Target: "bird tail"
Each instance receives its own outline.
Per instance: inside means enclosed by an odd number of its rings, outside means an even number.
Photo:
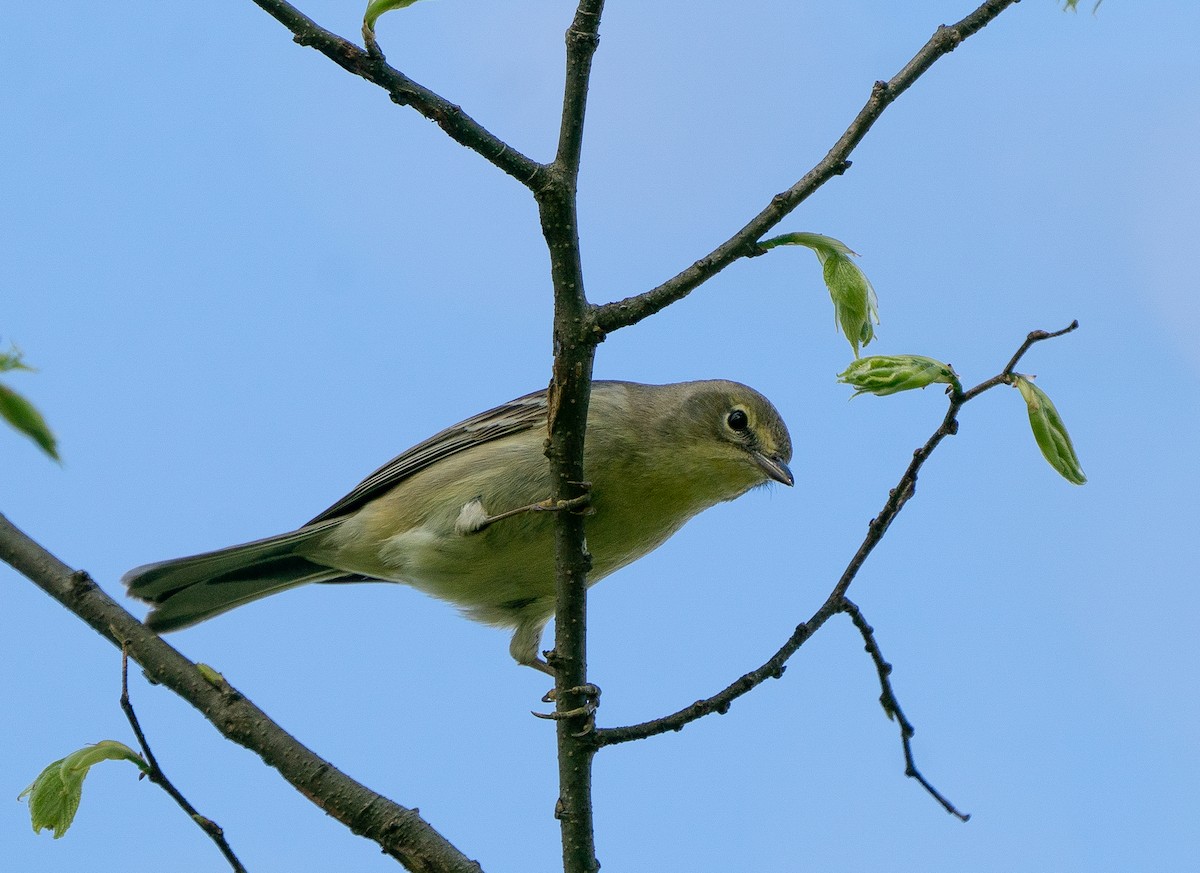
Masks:
[[[131,570],[121,577],[130,594],[152,604],[153,608],[144,622],[152,629],[162,632],[183,628],[262,597],[310,582],[360,581],[363,577],[316,563],[295,552],[308,541],[339,523],[338,519],[281,535],[197,555],[144,565]]]

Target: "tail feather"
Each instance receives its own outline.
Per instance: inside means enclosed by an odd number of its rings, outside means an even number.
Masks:
[[[314,526],[289,533],[211,552],[137,567],[124,575],[122,580],[131,595],[151,603],[154,607],[145,622],[148,626],[160,632],[186,627],[235,607],[286,589],[313,582],[351,581],[362,577],[314,562],[295,553],[296,549],[315,535],[337,523],[333,522]]]

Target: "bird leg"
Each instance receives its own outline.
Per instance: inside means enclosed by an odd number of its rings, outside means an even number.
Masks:
[[[476,497],[463,506],[455,523],[455,531],[461,535],[467,535],[481,532],[496,522],[527,512],[564,511],[586,511],[590,503],[590,491],[586,491],[577,497],[564,500],[549,498],[542,501],[502,512],[495,515],[489,515],[483,505],[481,497]],[[588,488],[590,483],[576,483]]]

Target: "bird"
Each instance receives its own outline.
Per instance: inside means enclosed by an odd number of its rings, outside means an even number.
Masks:
[[[145,624],[159,633],[185,628],[246,603],[305,583],[402,582],[458,607],[468,618],[513,630],[510,653],[517,662],[554,675],[537,648],[555,608],[554,513],[533,511],[551,506],[552,478],[546,455],[548,393],[543,389],[473,416],[412,447],[369,475],[343,498],[296,530],[222,549],[135,567],[121,578],[131,595],[153,605]],[[708,380],[659,385],[596,380],[591,387],[583,463],[588,495],[585,541],[592,560],[588,586],[657,548],[697,513],[771,482],[793,486],[791,435],[777,410],[760,392],[734,381]]]

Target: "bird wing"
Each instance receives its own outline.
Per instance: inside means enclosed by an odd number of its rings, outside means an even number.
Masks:
[[[368,476],[344,497],[309,522],[305,527],[344,516],[384,493],[403,480],[451,455],[503,437],[545,425],[547,414],[546,390],[529,394],[477,415],[446,429],[405,451]]]

